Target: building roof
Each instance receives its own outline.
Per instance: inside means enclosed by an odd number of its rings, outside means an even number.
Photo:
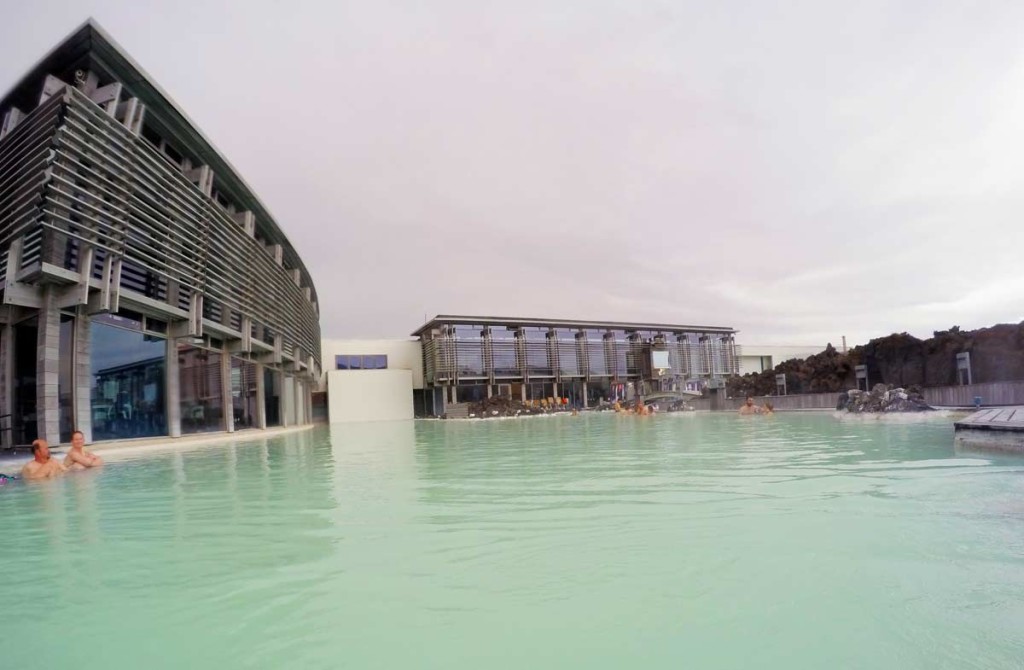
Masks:
[[[477,316],[437,315],[411,334],[417,338],[425,332],[442,325],[485,325],[498,326],[597,329],[608,330],[679,332],[717,334],[734,334],[738,331],[730,327],[633,322],[595,321],[534,318]]]
[[[310,274],[287,237],[266,208],[236,170],[180,108],[124,50],[90,17],[49,52],[18,81],[0,100],[0,113],[13,105],[28,114],[37,106],[45,75],[53,75],[65,81],[73,81],[74,71],[81,69],[91,70],[103,78],[120,82],[129,94],[139,99],[146,107],[145,122],[167,139],[186,150],[212,169],[216,177],[217,188],[233,199],[242,209],[253,212],[257,219],[257,229],[268,242],[282,245],[287,266],[299,269],[303,277],[303,284],[310,287],[313,301],[317,300],[316,291]]]

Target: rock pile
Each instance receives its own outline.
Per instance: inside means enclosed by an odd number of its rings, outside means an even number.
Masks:
[[[514,400],[506,397],[493,397],[469,404],[469,417],[474,418],[507,417],[544,414],[553,411],[527,405],[518,400]]]
[[[906,389],[884,384],[876,384],[869,393],[858,389],[851,389],[840,394],[837,404],[836,409],[855,413],[874,412],[909,412],[928,411],[934,409],[925,402],[919,388],[912,386]]]

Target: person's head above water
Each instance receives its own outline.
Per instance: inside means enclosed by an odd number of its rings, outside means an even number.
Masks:
[[[47,441],[43,439],[37,439],[32,442],[32,450],[36,461],[45,462],[49,459],[50,455]]]
[[[749,395],[747,395],[745,401],[745,405],[749,406],[753,405],[753,397]]]
[[[82,447],[85,442],[84,433],[79,430],[75,430],[71,436],[71,447],[77,449]]]

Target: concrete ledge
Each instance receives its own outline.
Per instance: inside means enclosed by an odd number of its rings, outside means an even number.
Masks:
[[[105,460],[112,460],[108,457],[157,451],[164,451],[190,448],[209,445],[244,442],[268,439],[283,435],[311,430],[316,424],[296,426],[268,428],[263,430],[258,429],[230,432],[222,431],[188,435],[176,438],[162,437],[100,441],[86,445],[87,448],[102,454]],[[67,447],[62,447],[53,453],[65,454]]]
[[[1024,454],[1024,433],[993,429],[970,429],[958,428],[955,435],[954,443],[956,450],[966,450],[995,451],[1007,453]]]

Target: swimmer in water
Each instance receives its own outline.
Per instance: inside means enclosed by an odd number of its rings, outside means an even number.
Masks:
[[[760,407],[754,404],[752,396],[746,396],[744,405],[740,407],[739,412],[740,415],[754,415],[760,413],[761,409]]]
[[[43,439],[37,439],[32,442],[34,460],[29,462],[23,467],[21,475],[25,480],[36,479],[41,479],[59,476],[67,471],[64,465],[51,457],[47,441]]]
[[[64,460],[64,466],[71,469],[80,470],[99,466],[103,464],[102,458],[84,449],[85,438],[82,431],[77,430],[72,433],[71,442],[71,446]]]

